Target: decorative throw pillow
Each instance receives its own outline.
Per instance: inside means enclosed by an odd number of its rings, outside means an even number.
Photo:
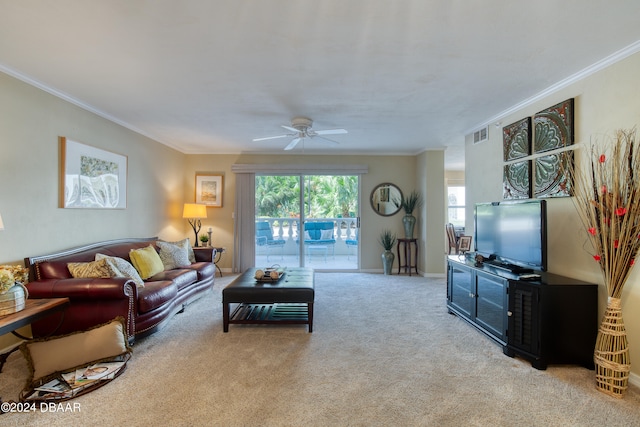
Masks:
[[[321,230],[321,239],[324,240],[329,240],[333,239],[333,230]]]
[[[112,276],[112,272],[109,266],[107,265],[106,260],[98,260],[100,261],[68,263],[67,266],[71,274],[75,278],[109,278]]]
[[[187,247],[188,254],[188,258],[191,264],[196,262],[195,255],[193,249],[190,244],[190,240],[187,238],[180,241],[173,242],[169,242],[161,240],[158,240],[158,242],[163,242],[181,246],[184,245]]]
[[[20,349],[27,360],[32,374],[31,382],[53,373],[67,370],[94,361],[98,361],[123,354],[131,351],[128,342],[123,318],[119,317],[106,324],[95,327],[83,332],[79,332],[60,337],[39,339],[22,343]]]
[[[147,247],[130,251],[129,256],[133,265],[140,275],[140,277],[144,280],[163,271],[164,267],[163,263],[155,249],[151,244]]]
[[[304,234],[304,239],[307,240],[311,240],[311,237],[309,231],[305,231]]]
[[[157,245],[160,249],[159,255],[165,270],[173,270],[171,269],[186,267],[192,265],[188,255],[189,241],[185,240],[181,242],[173,243],[160,241],[156,242]]]
[[[112,277],[124,277],[132,279],[135,283],[138,288],[144,288],[144,282],[137,271],[131,263],[122,258],[110,256],[98,253],[94,256],[96,260],[105,259],[107,264],[110,268],[112,273]]]

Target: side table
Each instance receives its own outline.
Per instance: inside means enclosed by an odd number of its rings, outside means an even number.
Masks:
[[[215,253],[213,262],[217,270],[220,274],[220,277],[223,277],[222,272],[218,264],[221,259],[222,255],[226,252],[226,248],[220,247],[215,247],[216,253]]]
[[[418,255],[418,250],[417,239],[398,238],[397,241],[398,268],[398,274],[400,274],[403,267],[406,274],[408,272],[410,277],[414,267],[417,275],[418,273],[417,265]],[[401,254],[401,245],[403,247],[404,261],[403,265]],[[414,256],[412,261],[412,246],[414,250]]]

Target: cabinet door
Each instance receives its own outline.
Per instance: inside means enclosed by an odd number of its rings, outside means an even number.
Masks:
[[[474,307],[474,301],[475,291],[472,270],[469,268],[453,263],[449,263],[448,279],[449,299],[449,304],[462,314],[472,318],[472,311]]]
[[[478,271],[476,273],[476,311],[475,315],[477,324],[485,329],[506,344],[506,337],[507,323],[506,308],[508,301],[507,292],[508,280]]]
[[[513,282],[510,287],[509,291],[508,334],[508,345],[536,357],[539,353],[538,309],[539,291],[535,286],[530,286],[517,282]]]

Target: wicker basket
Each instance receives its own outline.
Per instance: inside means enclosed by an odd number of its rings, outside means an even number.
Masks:
[[[622,398],[627,388],[630,369],[630,359],[626,332],[622,316],[621,301],[616,298],[609,298],[607,307],[597,337],[594,359],[596,370],[596,385],[599,390],[611,396]]]
[[[27,289],[21,283],[17,283],[6,292],[0,295],[0,316],[3,316],[18,312],[24,309],[28,295]]]

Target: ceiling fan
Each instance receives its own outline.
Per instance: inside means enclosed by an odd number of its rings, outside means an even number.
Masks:
[[[283,150],[292,150],[298,143],[306,138],[311,139],[317,137],[332,143],[338,144],[338,142],[324,137],[324,135],[329,135],[344,134],[349,133],[344,129],[338,129],[320,130],[316,131],[312,129],[313,120],[303,117],[297,117],[292,119],[292,122],[290,126],[282,125],[283,128],[291,132],[286,134],[274,136],[253,139],[254,142],[287,137],[295,137]]]

